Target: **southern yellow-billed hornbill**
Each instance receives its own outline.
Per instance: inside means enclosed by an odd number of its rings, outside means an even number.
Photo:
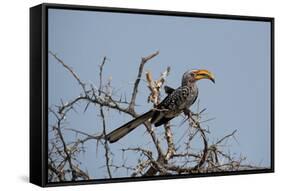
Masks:
[[[171,88],[166,86],[165,90],[168,94],[164,100],[158,105],[154,108],[118,128],[113,131],[106,136],[106,138],[110,143],[114,143],[140,125],[150,119],[151,124],[154,124],[156,127],[166,123],[183,112],[187,115],[190,113],[189,108],[196,100],[198,96],[198,89],[196,85],[196,81],[203,79],[210,79],[214,84],[215,80],[213,74],[207,70],[192,70],[183,74],[181,86],[176,89]]]

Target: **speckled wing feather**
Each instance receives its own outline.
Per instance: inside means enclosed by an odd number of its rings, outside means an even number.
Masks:
[[[183,86],[176,89],[169,94],[157,107],[156,111],[153,115],[151,120],[152,121],[150,122],[155,124],[155,126],[159,126],[167,122],[181,113],[186,107],[187,106],[191,105],[193,103],[188,103],[192,101],[193,101],[194,98],[190,97],[198,94],[194,93],[196,94],[191,93],[192,88],[188,86]]]

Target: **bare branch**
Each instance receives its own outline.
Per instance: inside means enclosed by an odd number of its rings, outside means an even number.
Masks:
[[[141,77],[143,72],[143,68],[145,64],[145,63],[159,54],[159,51],[156,52],[146,57],[143,57],[141,60],[141,62],[139,66],[139,70],[138,72],[137,79],[135,81],[133,90],[131,100],[129,105],[128,110],[133,111],[134,111],[134,109],[136,98],[138,92],[138,88]]]
[[[66,160],[68,161],[70,169],[71,169],[72,176],[72,180],[76,180],[77,176],[72,163],[72,159],[69,153],[66,142],[65,141],[61,131],[61,122],[63,119],[65,115],[66,114],[62,114],[60,119],[58,120],[57,127],[54,128],[58,131],[57,132],[59,137],[62,143],[64,152],[66,155]],[[52,112],[54,113],[53,110]]]
[[[222,144],[231,137],[235,139],[236,130],[220,139],[213,144],[209,145],[208,137],[211,132],[210,128],[204,129],[202,125],[215,118],[203,119],[203,112],[207,109],[199,110],[199,100],[196,113],[189,112],[182,124],[186,122],[186,131],[179,139],[174,134],[171,122],[163,124],[164,134],[157,134],[150,121],[145,122],[144,125],[148,134],[153,141],[148,143],[155,147],[157,153],[153,150],[147,149],[152,147],[141,146],[133,148],[121,148],[122,154],[130,157],[126,152],[135,152],[138,158],[134,165],[128,164],[125,159],[121,165],[113,162],[114,156],[121,154],[116,149],[111,151],[111,146],[105,138],[107,127],[106,112],[113,111],[129,115],[134,118],[140,116],[135,110],[137,93],[145,64],[160,53],[158,51],[148,56],[141,59],[137,76],[135,80],[130,102],[124,101],[120,98],[116,99],[111,83],[111,77],[108,82],[104,84],[103,79],[103,69],[106,63],[107,57],[103,58],[102,62],[99,66],[99,85],[97,88],[92,82],[86,85],[72,68],[67,65],[55,54],[49,51],[49,54],[53,56],[76,80],[83,90],[81,94],[67,101],[60,101],[58,105],[49,108],[49,115],[53,115],[54,124],[50,124],[49,135],[48,160],[48,181],[88,180],[95,178],[88,174],[87,170],[82,170],[80,166],[82,162],[79,156],[88,151],[84,143],[92,140],[96,141],[96,151],[104,149],[105,164],[101,168],[106,169],[106,174],[102,174],[102,178],[107,176],[110,178],[119,177],[118,170],[122,169],[127,170],[127,174],[133,177],[140,176],[154,176],[159,175],[204,173],[252,169],[257,169],[262,168],[257,166],[245,163],[245,157],[234,157],[231,152],[226,152]],[[86,104],[84,111],[85,113],[89,105],[93,105],[100,110],[98,115],[101,119],[101,128],[94,128],[95,132],[87,133],[81,130],[66,127],[69,125],[66,117],[70,111],[76,111],[76,106],[81,102]],[[153,79],[152,72],[148,71],[146,75],[149,91],[149,100],[156,106],[161,102],[161,91],[169,74],[170,68],[169,66],[160,76],[158,80]],[[203,144],[203,148],[199,150],[193,147],[193,143],[199,141]],[[71,133],[76,135],[76,139],[65,139],[65,135],[71,135]],[[165,86],[165,92],[168,94],[175,89]],[[97,146],[102,143],[102,147]]]
[[[148,87],[151,93],[150,94],[148,98],[148,101],[151,101],[154,105],[155,106],[159,104],[160,102],[160,91],[164,83],[166,78],[169,74],[170,70],[170,67],[168,67],[161,75],[159,79],[154,81],[152,75],[150,71],[147,71],[146,74],[146,78],[148,83]]]
[[[109,149],[109,145],[108,144],[107,139],[104,139],[105,158],[106,160],[106,167],[108,174],[109,178],[112,178],[112,176],[110,168],[110,158],[109,153],[110,153]],[[105,117],[102,104],[101,106],[100,104],[100,113],[102,120],[102,128],[103,136],[105,137],[107,133],[106,132],[106,128]],[[104,57],[102,64],[100,66],[100,70],[99,74],[100,78],[99,95],[100,97],[101,95],[101,94],[103,83],[102,75],[103,73],[103,67],[105,63],[106,59],[106,57]]]
[[[165,161],[167,161],[176,153],[174,144],[173,139],[173,135],[171,129],[171,127],[169,123],[168,123],[164,125],[165,133],[165,139],[166,137],[168,147],[167,152],[165,156]]]
[[[85,94],[86,92],[85,83],[82,82],[78,76],[73,70],[74,69],[72,69],[67,65],[55,54],[50,51],[49,50],[49,54],[51,54],[58,62],[62,64],[62,66],[68,70],[73,76],[77,81],[82,88],[84,92]]]
[[[237,131],[238,130],[234,130],[232,133],[225,136],[218,141],[216,142],[216,146],[217,145],[223,142],[224,140],[229,138],[230,137],[234,136],[234,135]]]

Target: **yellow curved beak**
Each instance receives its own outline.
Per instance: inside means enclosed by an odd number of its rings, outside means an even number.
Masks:
[[[214,83],[215,83],[215,79],[214,76],[210,71],[202,69],[203,70],[195,70],[194,72],[195,76],[195,80],[208,79],[212,81]]]

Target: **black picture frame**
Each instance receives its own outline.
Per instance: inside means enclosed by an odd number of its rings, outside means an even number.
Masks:
[[[181,178],[187,178],[213,176],[238,175],[245,174],[266,173],[270,173],[274,172],[274,18],[266,17],[213,14],[199,13],[151,10],[119,8],[73,5],[53,4],[41,4],[34,7],[30,8],[30,182],[43,187],[89,184],[137,181],[155,180]],[[48,148],[48,95],[48,17],[47,13],[50,8],[70,10],[76,10],[99,11],[103,12],[126,13],[169,16],[210,18],[236,20],[257,21],[269,22],[271,27],[271,51],[270,79],[271,85],[271,101],[270,99],[271,107],[271,166],[269,169],[251,170],[247,170],[232,172],[216,172],[201,174],[197,174],[165,176],[126,178],[105,179],[82,181],[73,181],[50,183],[47,182],[48,164],[47,154]]]

